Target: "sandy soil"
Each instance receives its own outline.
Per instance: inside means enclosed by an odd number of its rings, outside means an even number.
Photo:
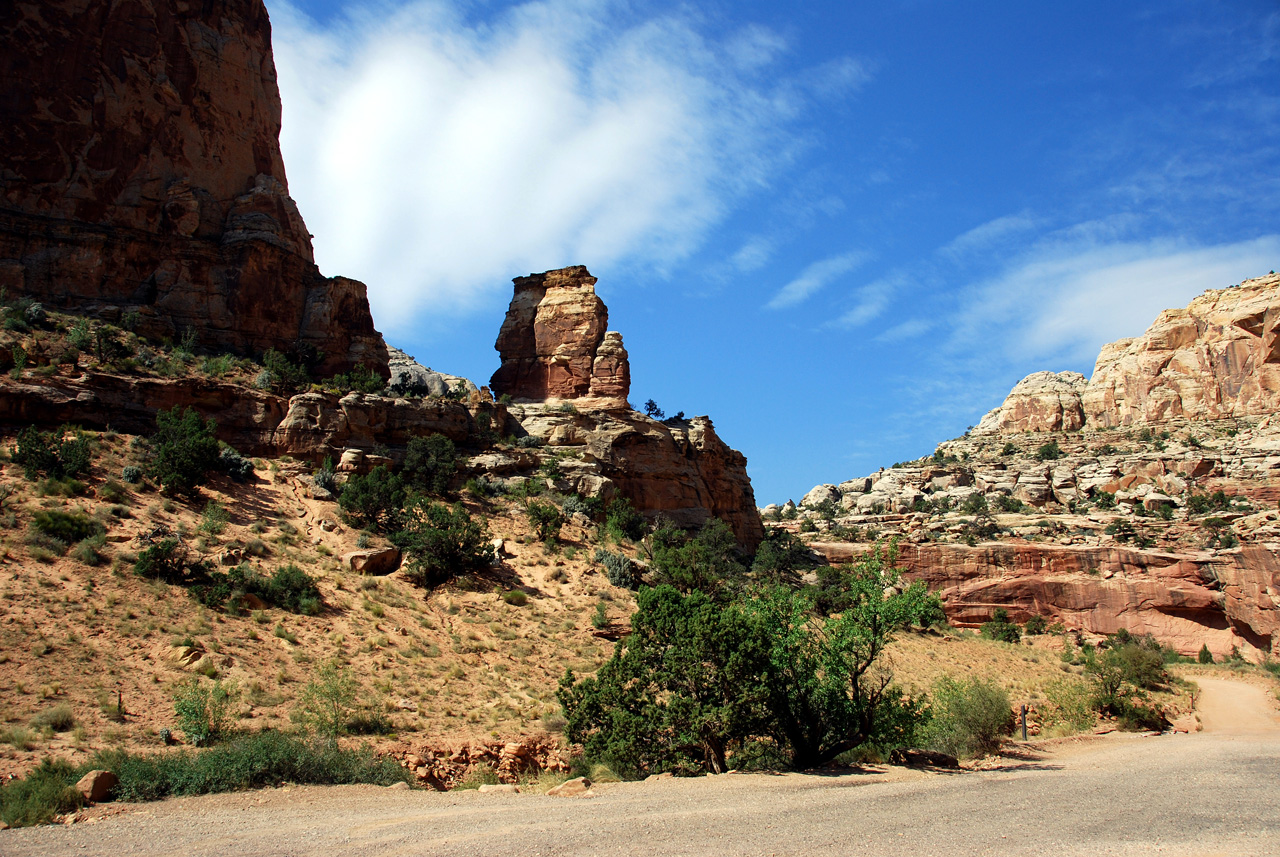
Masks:
[[[294,788],[176,800],[134,807],[93,823],[0,832],[0,853],[7,855],[79,854],[90,855],[427,855],[776,854],[977,855],[981,854],[1058,855],[1273,855],[1280,852],[1280,781],[1273,775],[1280,760],[1280,723],[1273,698],[1251,686],[1219,679],[1201,679],[1204,733],[1155,737],[1124,735],[1023,745],[989,768],[965,773],[875,769],[837,775],[742,775],[601,785],[584,797],[397,791],[370,787]]]

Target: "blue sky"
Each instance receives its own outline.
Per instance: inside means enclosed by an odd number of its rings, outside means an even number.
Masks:
[[[587,264],[631,355],[633,405],[652,397],[669,413],[710,414],[724,440],[746,453],[759,504],[797,499],[816,483],[838,482],[923,453],[975,423],[1024,375],[1041,369],[1090,371],[1101,343],[1140,333],[1161,309],[1280,266],[1280,9],[1273,1],[1124,3],[930,2],[832,3],[482,2],[268,0],[284,107],[283,145],[290,186],[312,231],[321,270],[366,281],[379,329],[424,364],[485,383],[499,362],[493,346],[516,276],[572,264]]]

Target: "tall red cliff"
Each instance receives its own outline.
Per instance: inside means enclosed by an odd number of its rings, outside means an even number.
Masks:
[[[137,329],[148,336],[177,338],[191,332],[200,346],[252,355],[270,349],[322,352],[320,372],[334,372],[362,363],[386,374],[387,350],[373,324],[363,283],[339,277],[325,278],[314,264],[309,233],[288,191],[278,139],[282,118],[267,13],[261,0],[18,0],[0,20],[0,145],[0,284],[10,295],[29,294],[52,306],[117,320],[135,312]]]

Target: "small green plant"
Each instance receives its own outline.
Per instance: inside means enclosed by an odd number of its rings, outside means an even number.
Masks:
[[[1038,460],[1043,461],[1058,460],[1063,454],[1057,440],[1052,440],[1038,447],[1035,455]]]
[[[522,590],[517,589],[505,592],[502,596],[502,600],[509,605],[520,607],[526,605],[528,601],[527,593]]]
[[[216,500],[210,500],[206,505],[201,515],[200,531],[206,534],[215,536],[222,534],[230,520],[230,515],[224,506]]]
[[[74,786],[78,772],[69,762],[61,759],[45,758],[38,767],[19,780],[11,781],[0,787],[0,818],[11,827],[25,827],[50,822],[58,815],[74,811],[83,805],[83,799]]]
[[[1028,635],[1039,635],[1044,634],[1047,628],[1047,622],[1043,616],[1037,615],[1033,615],[1028,619],[1024,625],[1024,632]]]
[[[595,561],[604,566],[606,577],[612,585],[623,588],[630,589],[636,588],[639,582],[633,561],[624,554],[614,553],[601,547],[596,550]]]
[[[305,687],[300,695],[297,719],[331,746],[336,746],[338,739],[347,732],[356,698],[358,686],[353,674],[335,658],[325,662],[316,669],[315,676]]]
[[[92,518],[81,513],[69,513],[52,509],[50,510],[37,510],[32,517],[32,526],[40,534],[61,543],[65,546],[99,535],[104,531],[102,525]]]
[[[1207,644],[1203,644],[1201,649],[1198,654],[1197,659],[1199,664],[1214,664],[1214,658],[1212,653],[1208,648]]]
[[[992,618],[981,626],[980,633],[990,639],[1011,643],[1018,643],[1021,638],[1021,631],[1017,624],[1013,623],[1010,619],[1008,612],[1005,608],[996,608],[992,614]]]
[[[607,607],[604,601],[598,601],[591,620],[593,627],[597,629],[603,629],[609,626],[609,619]]]
[[[70,731],[75,727],[76,721],[71,706],[65,703],[60,703],[42,711],[32,718],[30,725],[33,729],[43,730],[47,729],[58,733]]]
[[[539,540],[545,542],[549,542],[557,538],[564,521],[564,516],[554,504],[537,501],[531,501],[526,507],[526,515]]]
[[[140,484],[143,479],[143,473],[142,469],[134,465],[126,465],[121,472],[121,477],[123,481],[129,484],[134,485]]]
[[[179,726],[187,742],[195,746],[205,746],[217,742],[229,732],[232,718],[232,709],[239,699],[239,691],[233,683],[220,681],[204,682],[197,678],[193,678],[175,690],[173,703]]]

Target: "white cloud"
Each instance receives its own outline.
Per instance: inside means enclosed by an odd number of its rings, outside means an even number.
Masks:
[[[960,235],[939,249],[939,253],[953,258],[988,248],[1014,235],[1033,229],[1038,223],[1027,211],[1013,215],[1009,215],[994,219],[978,226]]]
[[[1045,242],[1014,261],[1004,273],[963,293],[957,319],[957,335],[953,345],[966,348],[998,342],[1013,360],[1054,359],[1091,363],[1103,343],[1142,334],[1162,309],[1183,306],[1207,288],[1221,288],[1267,272],[1280,262],[1280,234],[1234,243],[1199,248],[1174,240],[1151,240],[1143,242],[1095,241],[1096,229],[1074,229],[1066,240]]]
[[[891,296],[905,283],[905,278],[899,274],[892,274],[856,289],[853,294],[855,303],[852,308],[824,326],[830,327],[849,328],[861,326],[879,317],[888,306]]]
[[[860,251],[853,251],[818,261],[807,266],[797,277],[786,284],[765,306],[770,309],[781,309],[799,304],[837,278],[857,268],[868,258],[868,254]]]
[[[896,342],[917,337],[930,330],[935,326],[933,321],[917,318],[908,320],[888,329],[876,337],[877,342],[889,343]]]
[[[292,191],[314,235],[317,260],[324,271],[365,280],[380,328],[405,331],[426,308],[438,313],[464,310],[517,275],[579,262],[595,269],[629,260],[662,268],[690,255],[738,198],[765,185],[785,155],[785,123],[795,110],[791,88],[764,90],[758,82],[785,43],[760,27],[745,30],[721,44],[703,37],[688,20],[674,16],[639,21],[623,16],[623,4],[553,0],[520,4],[487,23],[469,22],[451,0],[409,0],[398,6],[369,6],[323,28],[281,0],[271,0],[275,54],[284,109],[283,147]]]

